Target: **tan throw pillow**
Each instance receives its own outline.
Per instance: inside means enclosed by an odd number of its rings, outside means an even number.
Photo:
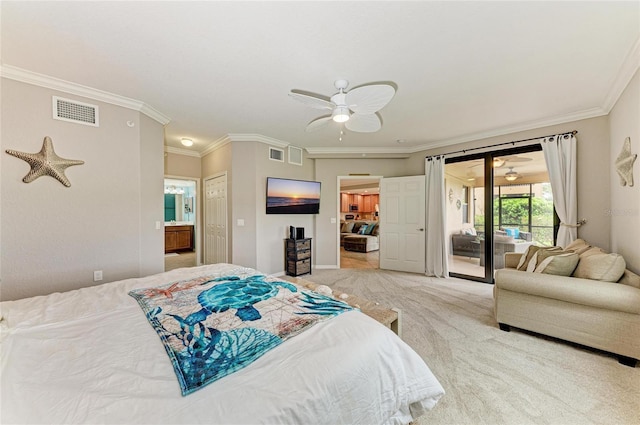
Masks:
[[[535,268],[534,272],[539,273],[563,276],[571,276],[579,261],[579,254],[568,252],[562,252],[547,251],[538,253],[546,255],[548,256],[540,261],[539,265]]]
[[[640,289],[640,276],[634,273],[627,269],[624,272],[624,273],[620,279],[619,278],[618,283],[627,285],[635,287]]]
[[[574,277],[610,282],[617,282],[623,275],[626,267],[626,263],[624,259],[621,255],[613,253],[609,254],[602,253],[590,255],[585,257],[581,256],[580,260],[573,274]]]
[[[526,272],[534,272],[537,266],[546,258],[551,255],[557,255],[563,252],[561,247],[553,246],[555,247],[542,247],[537,250],[531,258],[528,263],[526,267]]]
[[[581,239],[576,239],[576,240],[570,243],[564,250],[567,252],[573,252],[579,254],[581,254],[592,248],[587,242]]]
[[[516,269],[522,271],[526,271],[529,262],[533,256],[541,247],[533,245],[530,245],[522,255]]]
[[[581,260],[584,258],[594,255],[606,254],[606,252],[600,248],[598,247],[590,247],[590,248],[584,251],[579,254]]]
[[[353,229],[354,225],[354,222],[348,222],[343,224],[341,229],[341,233],[351,233]]]
[[[564,250],[566,251],[570,251],[575,252],[576,249],[580,249],[585,247],[586,246],[590,246],[587,242],[582,239],[576,239],[565,247]]]

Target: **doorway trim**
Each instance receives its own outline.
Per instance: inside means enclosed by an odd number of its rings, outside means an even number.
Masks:
[[[378,188],[380,185],[380,180],[385,176],[375,175],[374,176],[368,175],[337,175],[337,190],[336,199],[337,203],[336,208],[336,214],[337,219],[336,234],[337,238],[336,247],[336,265],[339,270],[341,267],[340,232],[341,228],[340,220],[341,221],[341,212],[340,208],[341,204],[341,184],[343,180],[360,180],[365,179],[378,180]]]
[[[195,227],[194,231],[195,239],[196,265],[202,265],[201,256],[201,236],[200,207],[201,200],[200,197],[200,178],[164,174],[164,179],[171,179],[180,180],[191,181],[195,182],[196,205],[195,218]]]

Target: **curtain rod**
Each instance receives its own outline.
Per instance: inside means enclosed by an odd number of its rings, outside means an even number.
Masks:
[[[507,145],[515,145],[516,143],[520,143],[540,139],[545,139],[549,137],[557,136],[561,136],[570,134],[575,136],[578,132],[577,130],[573,130],[573,131],[550,135],[519,140],[500,143],[493,145],[472,148],[455,151],[442,154],[432,155],[426,156],[425,159],[431,160],[431,158],[460,153],[465,153],[478,150]]]

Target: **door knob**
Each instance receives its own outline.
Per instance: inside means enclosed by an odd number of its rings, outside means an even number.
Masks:
[[[424,228],[420,228],[416,230],[423,231],[424,231]]]

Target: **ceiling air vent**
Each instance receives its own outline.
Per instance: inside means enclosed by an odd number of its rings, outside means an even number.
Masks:
[[[269,147],[269,159],[270,159],[275,161],[284,162],[284,151],[273,147]]]
[[[99,126],[98,113],[98,106],[80,102],[55,96],[53,96],[53,118],[59,120],[71,122],[98,127]]]

